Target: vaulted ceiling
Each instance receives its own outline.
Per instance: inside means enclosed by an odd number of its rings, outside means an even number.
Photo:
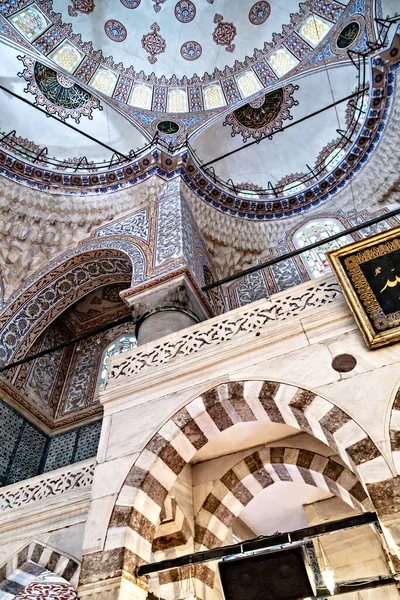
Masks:
[[[349,52],[365,51],[380,36],[374,17],[396,14],[397,0],[384,0],[378,5],[371,0],[307,0],[301,3],[291,0],[258,1],[248,0],[116,0],[110,4],[86,0],[10,0],[3,4],[0,16],[1,63],[0,70],[1,98],[0,130],[4,136],[1,172],[22,184],[53,193],[94,194],[130,186],[158,161],[150,154],[155,134],[165,156],[159,166],[172,172],[186,170],[187,180],[196,194],[216,208],[239,217],[263,219],[292,215],[320,202],[323,194],[332,196],[343,179],[330,174],[353,149],[370,109],[373,56],[385,48],[370,52],[361,78]],[[189,140],[189,161],[180,162],[179,155]],[[396,26],[392,28],[386,46],[390,45]],[[348,98],[363,87],[364,94]],[[326,180],[330,182],[316,189],[315,184]],[[349,163],[341,170],[347,178]],[[381,119],[390,113],[381,109]]]

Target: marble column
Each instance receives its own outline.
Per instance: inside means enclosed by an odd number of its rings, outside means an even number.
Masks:
[[[196,324],[200,321],[193,312],[183,308],[178,305],[164,305],[145,313],[138,323],[137,332],[138,345],[142,345]]]

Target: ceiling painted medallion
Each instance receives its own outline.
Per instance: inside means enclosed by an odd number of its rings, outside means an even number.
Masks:
[[[261,25],[267,20],[270,15],[271,9],[269,3],[265,1],[260,1],[253,5],[253,6],[250,10],[249,14],[249,18],[250,22],[254,25]]]
[[[158,61],[156,55],[159,54],[164,53],[166,49],[166,42],[164,38],[159,34],[160,28],[157,23],[153,23],[150,27],[151,32],[147,34],[142,37],[142,46],[145,51],[149,54],[148,61],[152,64]]]
[[[192,21],[195,17],[196,13],[196,9],[194,4],[189,0],[180,0],[175,7],[175,16],[177,20],[183,23],[188,23]]]
[[[293,92],[299,88],[290,84],[286,87],[275,90],[261,97],[250,103],[244,105],[228,115],[223,123],[224,126],[228,125],[232,127],[232,137],[241,133],[244,142],[251,137],[258,139],[269,135],[274,131],[282,127],[283,120],[292,119],[289,109],[293,106],[299,103],[293,99]]]
[[[72,0],[72,5],[68,5],[68,12],[69,16],[78,16],[78,12],[85,14],[89,14],[93,12],[95,8],[94,0]]]
[[[116,42],[121,42],[125,40],[127,36],[127,30],[123,24],[116,20],[109,20],[104,24],[104,29],[107,36],[112,40]]]
[[[25,91],[35,95],[35,104],[45,106],[49,113],[58,115],[63,120],[71,116],[78,124],[81,116],[85,116],[92,120],[92,111],[96,108],[102,110],[99,100],[88,92],[76,84],[69,78],[34,60],[26,56],[20,58],[26,68],[22,73],[18,73],[18,77],[22,77],[29,83]]]
[[[138,7],[140,5],[141,1],[142,0],[120,0],[123,5],[124,6],[129,9],[134,9]]]
[[[215,14],[214,21],[217,25],[213,33],[213,39],[216,44],[219,45],[225,46],[226,51],[231,52],[235,51],[235,44],[232,44],[232,42],[235,37],[237,32],[235,27],[232,23],[224,22],[223,20],[223,16],[219,14]]]
[[[201,56],[202,52],[202,47],[198,42],[194,41],[188,41],[182,45],[180,52],[182,57],[186,60],[193,61],[197,59]]]

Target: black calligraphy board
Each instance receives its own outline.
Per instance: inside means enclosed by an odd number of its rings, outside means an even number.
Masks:
[[[400,236],[390,241],[354,252],[340,257],[341,264],[351,284],[360,304],[363,308],[375,332],[379,333],[400,325]]]

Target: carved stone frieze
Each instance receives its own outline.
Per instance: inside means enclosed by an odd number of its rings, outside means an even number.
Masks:
[[[44,475],[3,488],[0,494],[0,512],[22,507],[28,504],[65,493],[80,488],[90,488],[93,481],[95,461],[88,463],[80,463],[61,470],[43,474]]]

